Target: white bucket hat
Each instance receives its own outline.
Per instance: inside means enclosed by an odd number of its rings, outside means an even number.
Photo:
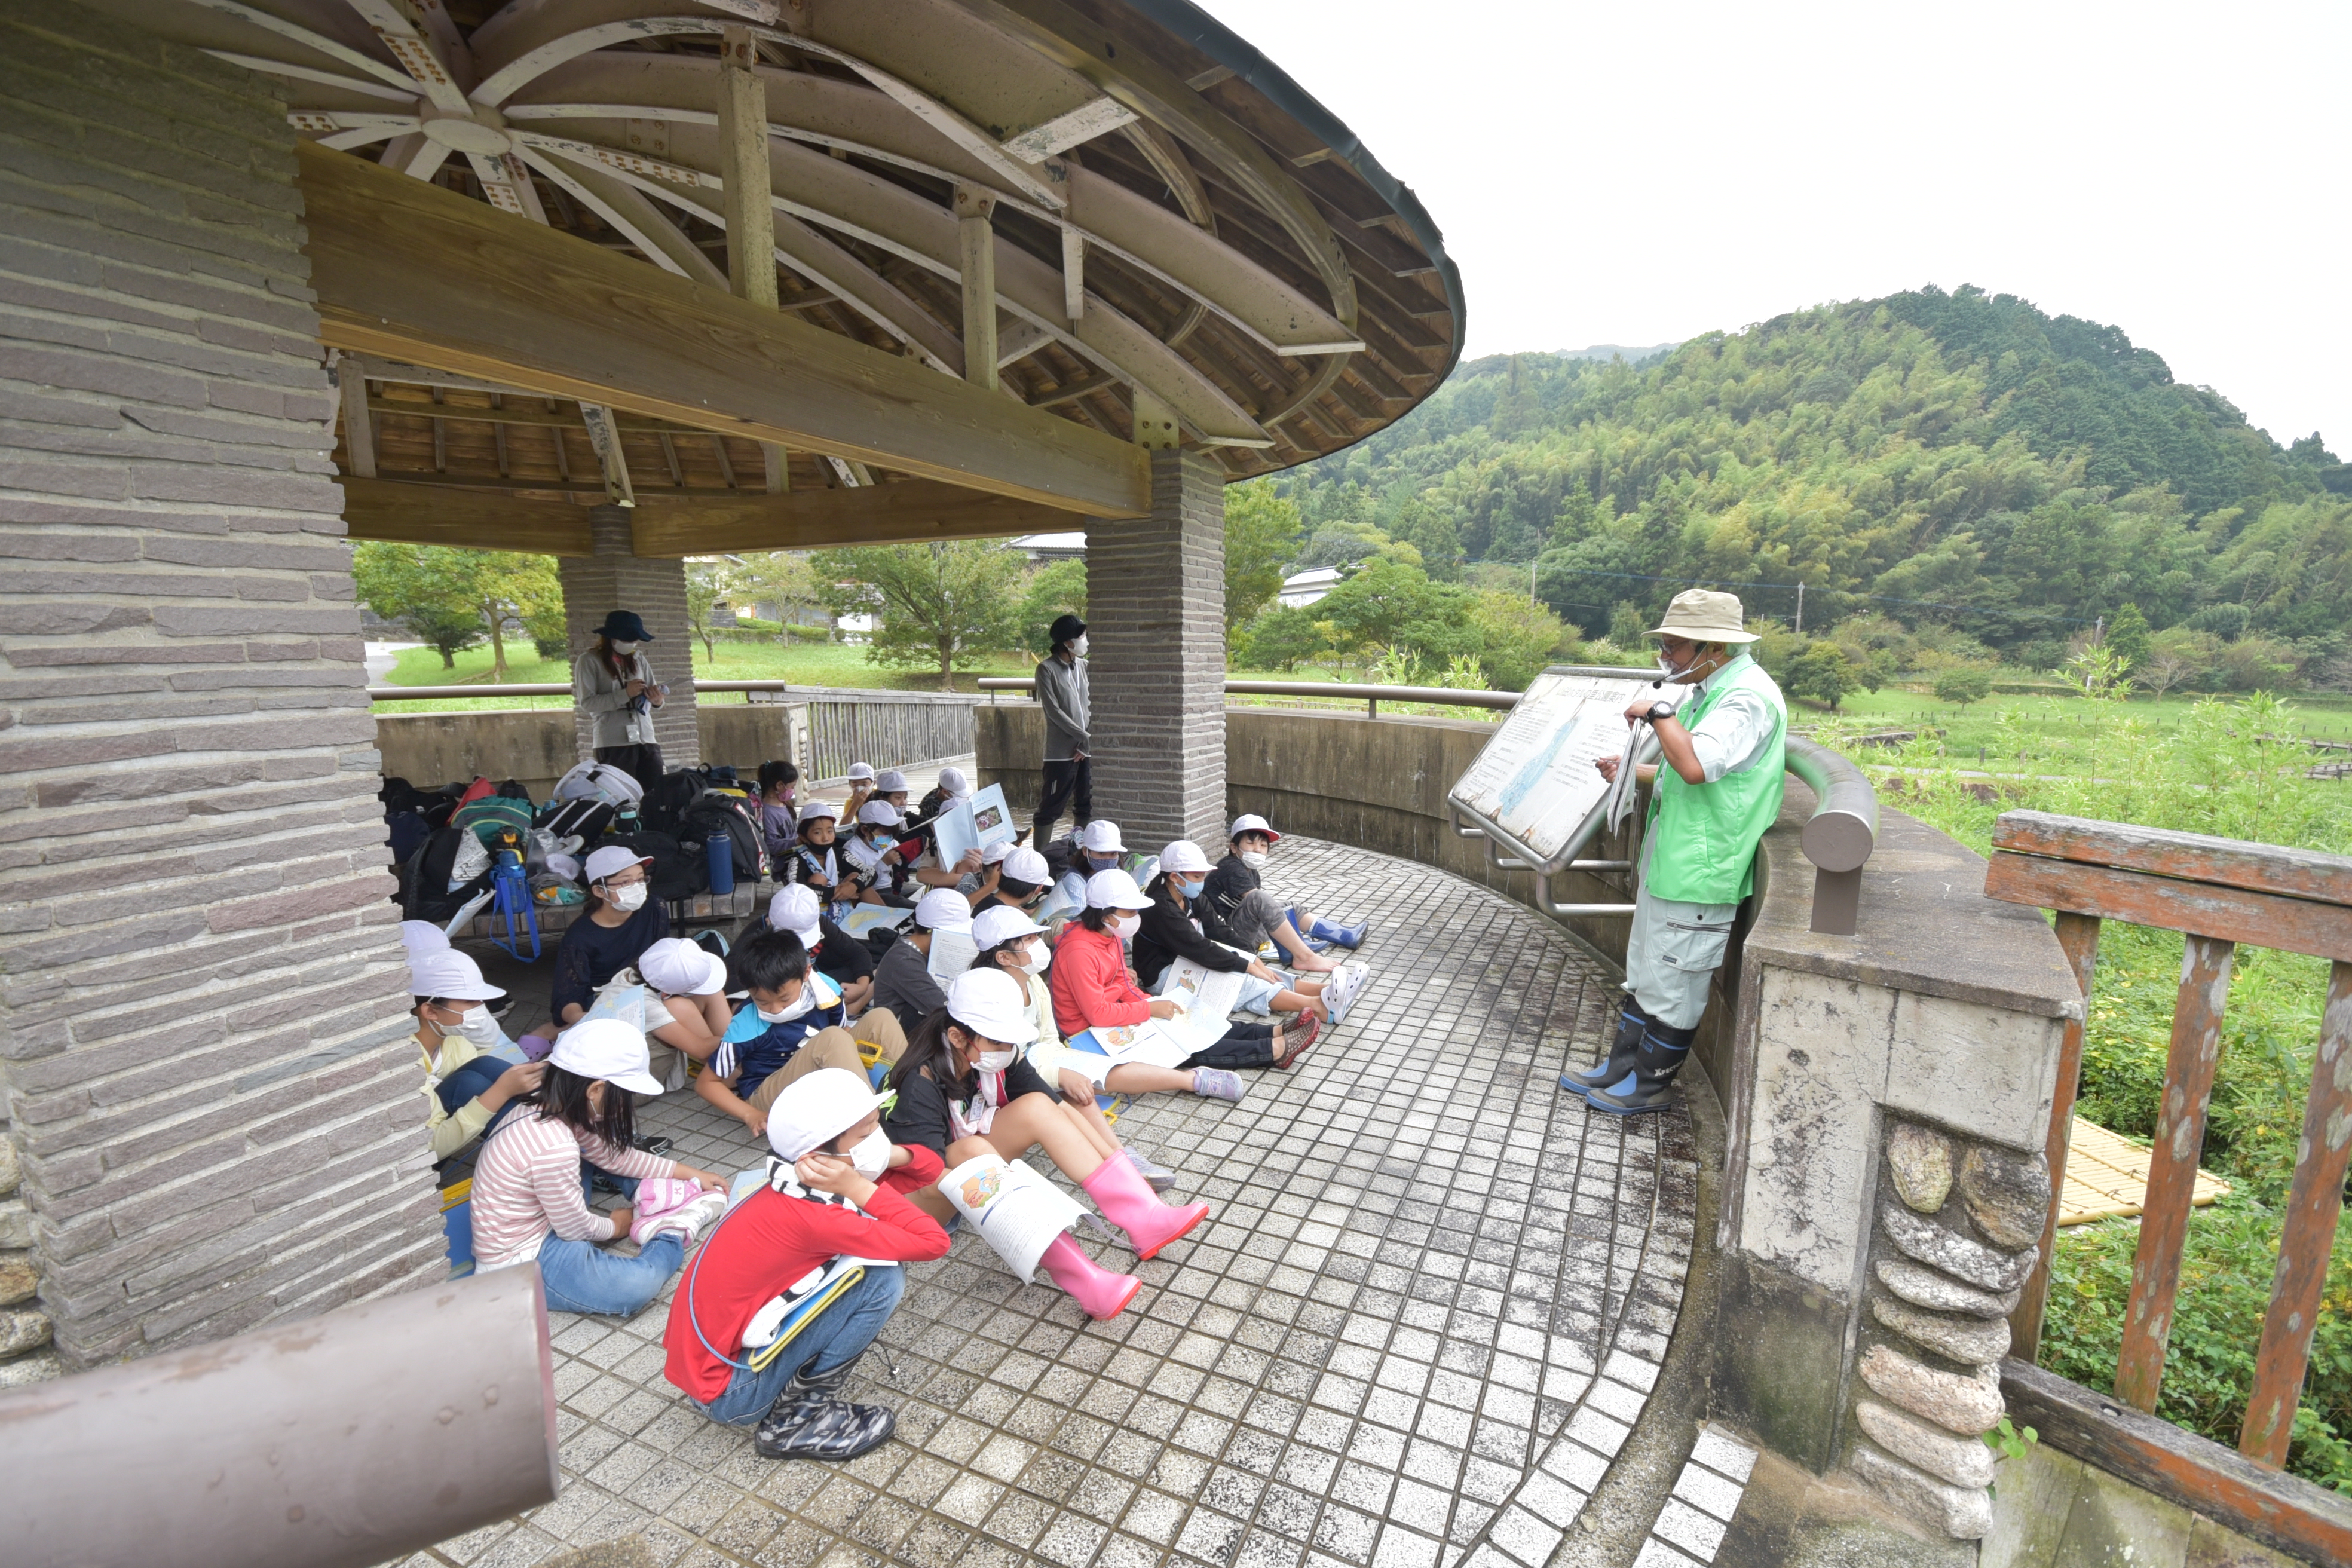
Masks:
[[[488,1001],[506,994],[504,989],[487,984],[475,959],[450,947],[437,951],[420,953],[411,959],[412,995],[466,1001]]]
[[[774,1154],[793,1163],[829,1142],[876,1110],[887,1096],[875,1092],[862,1076],[841,1068],[817,1068],[793,1082],[781,1092],[767,1114],[766,1134]]]
[[[1104,910],[1143,910],[1150,908],[1152,900],[1142,893],[1130,875],[1123,870],[1113,868],[1093,874],[1086,883],[1087,907]]]
[[[800,939],[804,948],[814,949],[820,939],[820,902],[815,891],[805,885],[795,884],[780,889],[772,899],[768,912],[769,925],[774,930],[790,931]]]
[[[971,931],[975,949],[983,952],[1021,936],[1043,933],[1045,928],[1037,924],[1018,910],[1003,905],[995,905],[982,912],[972,921]]]
[[[656,1096],[664,1092],[664,1085],[648,1072],[649,1053],[644,1035],[633,1026],[616,1017],[587,1018],[559,1034],[548,1058],[549,1064],[583,1078],[602,1079],[636,1094]]]
[[[946,994],[946,1008],[951,1019],[990,1041],[1016,1047],[1028,1045],[1036,1038],[1036,1027],[1027,1009],[1018,983],[1000,969],[970,969],[954,978]]]
[[[646,984],[668,995],[703,995],[725,991],[726,967],[724,962],[691,939],[672,937],[655,942],[642,953],[636,968]]]
[[[1229,843],[1247,834],[1263,835],[1271,843],[1279,841],[1282,836],[1272,828],[1265,818],[1256,814],[1244,814],[1234,820],[1228,835]]]
[[[1209,861],[1198,845],[1189,840],[1172,841],[1163,847],[1159,858],[1159,868],[1163,873],[1207,873],[1211,868]]]
[[[400,938],[411,962],[423,953],[448,951],[452,945],[441,926],[430,921],[410,920],[400,922]]]
[[[1694,588],[1675,595],[1660,626],[1643,634],[1649,637],[1675,636],[1696,642],[1742,644],[1759,641],[1759,636],[1744,628],[1741,600],[1734,594]]]

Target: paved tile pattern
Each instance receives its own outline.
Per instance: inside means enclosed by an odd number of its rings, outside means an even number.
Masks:
[[[1706,1426],[1635,1560],[1634,1568],[1690,1568],[1693,1563],[1713,1563],[1729,1523],[1737,1510],[1759,1455],[1756,1449],[1717,1428]]]
[[[1118,1320],[1095,1325],[1050,1286],[1023,1287],[969,1234],[944,1260],[911,1270],[907,1299],[851,1390],[898,1408],[898,1437],[847,1467],[761,1461],[743,1434],[708,1424],[661,1377],[664,1300],[633,1321],[556,1319],[564,1489],[555,1503],[414,1560],[519,1568],[562,1548],[643,1531],[664,1564],[887,1563],[940,1568],[1037,1561],[1069,1568],[1205,1563],[1247,1568],[1426,1568],[1545,1562],[1608,1467],[1649,1394],[1675,1322],[1693,1232],[1695,1150],[1681,1113],[1626,1121],[1592,1115],[1553,1087],[1557,1072],[1591,1060],[1612,994],[1587,956],[1528,909],[1415,863],[1293,838],[1278,853],[1273,881],[1320,911],[1374,921],[1366,1000],[1290,1074],[1257,1073],[1242,1103],[1156,1095],[1129,1110],[1120,1132],[1184,1176],[1181,1191],[1213,1203],[1212,1221],[1139,1270],[1148,1288]],[[644,1116],[689,1163],[729,1170],[752,1163],[739,1128],[674,1095]],[[1089,1244],[1111,1267],[1132,1265],[1124,1245]]]

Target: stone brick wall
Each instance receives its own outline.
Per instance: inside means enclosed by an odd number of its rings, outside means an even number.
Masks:
[[[30,1239],[58,1355],[72,1365],[215,1337],[430,1278],[443,1266],[379,810],[377,761],[338,491],[327,457],[336,401],[310,303],[290,129],[265,79],[54,0],[0,0],[0,1085],[22,1189],[0,1202],[0,1240]]]
[[[1129,844],[1154,851],[1167,840],[1184,836],[1211,847],[1223,838],[1225,806],[1223,471],[1201,453],[1152,451],[1152,513],[1143,520],[1090,522],[1087,531],[1089,653],[1095,815],[1118,822]]]
[[[666,767],[691,766],[701,761],[692,668],[693,638],[688,616],[684,564],[679,559],[643,558],[634,555],[629,509],[600,505],[590,511],[594,555],[558,558],[558,568],[566,606],[567,629],[573,660],[589,648],[607,614],[616,608],[635,611],[655,638],[645,649],[658,681],[671,688],[665,704],[655,712],[655,727]],[[591,725],[584,715],[574,715],[578,759],[586,761],[593,750]]]

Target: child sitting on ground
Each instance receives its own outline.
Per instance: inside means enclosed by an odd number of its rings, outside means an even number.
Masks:
[[[851,1028],[845,1023],[839,989],[812,966],[808,953],[792,931],[765,931],[740,942],[733,954],[733,978],[751,994],[751,1005],[737,1014],[721,1044],[693,1083],[697,1095],[741,1121],[755,1138],[763,1134],[769,1108],[787,1086],[811,1071],[828,1067],[865,1073],[857,1046],[861,1040],[875,1046],[884,1061],[896,1061],[905,1047],[906,1034],[888,1009],[872,1009]]]
[[[860,1018],[869,1009],[874,965],[869,946],[845,932],[835,922],[811,889],[789,886],[771,898],[764,927],[756,927],[746,935],[754,935],[761,929],[787,932],[794,936],[817,969],[825,973],[840,992],[848,1018]]]
[[[1132,944],[1135,973],[1147,990],[1163,994],[1179,960],[1189,960],[1212,973],[1235,973],[1244,975],[1236,1007],[1257,1016],[1310,1013],[1327,1024],[1343,1016],[1361,984],[1361,969],[1342,969],[1329,982],[1305,980],[1289,983],[1256,958],[1255,946],[1247,946],[1222,922],[1202,896],[1209,866],[1203,852],[1189,839],[1169,843],[1160,857],[1160,872],[1145,890],[1152,900]]]
[[[1351,950],[1359,948],[1369,926],[1342,927],[1314,918],[1302,909],[1286,909],[1261,886],[1261,876],[1272,846],[1281,838],[1262,816],[1248,813],[1234,819],[1229,834],[1230,851],[1207,879],[1203,892],[1208,903],[1242,942],[1255,952],[1270,940],[1287,954],[1292,967],[1307,973],[1327,973],[1339,968],[1339,963],[1316,952],[1307,942],[1307,936]]]
[[[843,819],[854,821],[857,811],[875,795],[877,789],[877,773],[870,764],[858,761],[851,764],[845,775],[847,796],[843,807]]]
[[[923,895],[908,924],[903,927],[875,967],[872,983],[872,1007],[894,1013],[909,1036],[924,1019],[945,1001],[945,991],[929,969],[935,931],[970,931],[971,921],[971,908],[962,896],[951,889],[935,889]]]
[[[799,771],[792,762],[779,760],[762,763],[758,774],[758,803],[760,824],[771,865],[782,869],[795,848],[798,837],[797,795]]]
[[[600,990],[586,1017],[618,1017],[647,1036],[652,1075],[671,1089],[685,1087],[684,1058],[705,1062],[716,1051],[732,1018],[726,996],[727,968],[724,961],[692,939],[670,937],[651,944],[632,968],[624,970]]]
[[[568,1026],[583,1019],[598,992],[624,969],[630,968],[652,943],[671,934],[667,906],[652,897],[646,868],[653,861],[633,849],[607,844],[589,854],[584,869],[589,899],[584,917],[575,921],[565,931],[556,952],[551,1007],[557,1028]]]
[[[505,1038],[483,1005],[505,994],[503,989],[488,984],[472,957],[446,947],[421,952],[410,963],[416,1041],[426,1077],[429,1141],[436,1162],[450,1162],[481,1137],[507,1108],[538,1088],[544,1072],[543,1064],[516,1062],[493,1054],[482,1041],[479,1025],[486,1023],[500,1042]]]
[[[898,1306],[906,1284],[903,1264],[941,1258],[951,1244],[940,1224],[904,1197],[907,1184],[931,1186],[945,1171],[940,1155],[929,1148],[893,1146],[880,1130],[880,1117],[894,1097],[873,1092],[863,1075],[825,1068],[804,1075],[777,1097],[767,1121],[767,1180],[730,1212],[690,1265],[673,1301],[665,1335],[667,1378],[713,1420],[734,1426],[756,1426],[753,1446],[763,1458],[849,1460],[884,1442],[896,1427],[892,1410],[842,1401],[841,1388]],[[755,1368],[744,1338],[762,1308],[820,1288],[829,1268],[844,1258],[865,1260],[863,1277],[816,1311],[765,1368]]]
[[[470,1216],[478,1270],[485,1271],[537,1262],[550,1310],[628,1317],[647,1304],[723,1209],[725,1183],[714,1174],[634,1148],[633,1095],[657,1096],[664,1087],[648,1074],[644,1036],[615,1018],[589,1020],[564,1031],[554,1043],[541,1083],[484,1142],[473,1176]],[[583,1163],[637,1184],[638,1205],[606,1216],[588,1207],[583,1179]],[[637,1256],[625,1258],[601,1250],[599,1244],[625,1237],[637,1242]],[[665,1183],[658,1203],[645,1192],[648,1183]]]

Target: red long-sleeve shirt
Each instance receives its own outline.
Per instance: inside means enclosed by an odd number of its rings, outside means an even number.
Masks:
[[[1048,973],[1056,1026],[1066,1038],[1091,1027],[1138,1025],[1149,1018],[1150,998],[1135,985],[1128,969],[1122,942],[1113,931],[1091,931],[1076,920],[1067,922],[1056,945]]]
[[[905,1263],[932,1260],[946,1255],[951,1243],[942,1227],[893,1188],[934,1184],[945,1170],[940,1157],[926,1148],[912,1148],[910,1164],[891,1171],[867,1204],[865,1216],[843,1206],[815,1203],[763,1187],[746,1197],[722,1222],[681,1274],[665,1330],[667,1379],[694,1399],[707,1403],[724,1392],[735,1370],[703,1347],[703,1337],[727,1357],[743,1361],[742,1336],[752,1317],[763,1305],[806,1275],[842,1255]]]

